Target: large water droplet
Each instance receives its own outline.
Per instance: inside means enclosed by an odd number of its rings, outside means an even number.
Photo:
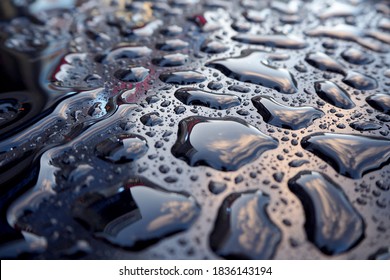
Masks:
[[[267,96],[257,96],[252,98],[252,102],[262,116],[264,120],[268,123],[278,127],[290,129],[295,130],[308,127],[315,119],[321,118],[324,114],[321,110],[311,107],[292,107],[281,104],[277,102],[272,98]]]
[[[173,40],[168,40],[162,43],[157,43],[156,46],[157,49],[165,51],[177,51],[185,48],[188,47],[189,44],[186,42],[182,40],[178,39],[171,39]]]
[[[149,74],[149,69],[147,69],[143,67],[134,67],[136,68],[126,69],[122,69],[115,72],[114,77],[124,82],[132,82],[134,83],[141,82],[147,78]]]
[[[172,54],[166,55],[162,57],[153,59],[152,62],[157,65],[163,67],[167,67],[180,66],[184,65],[187,61],[188,60],[188,56],[183,54],[178,53],[176,54]]]
[[[175,92],[175,97],[185,104],[188,105],[198,105],[220,110],[229,108],[240,105],[240,100],[237,96],[233,95],[225,94],[220,94],[197,89],[193,88],[181,88]]]
[[[152,112],[150,113],[144,114],[140,119],[143,124],[147,126],[155,126],[163,123],[163,119],[161,118],[159,113],[157,112]]]
[[[342,58],[348,62],[354,64],[360,65],[364,65],[372,63],[374,61],[374,57],[370,54],[368,53],[355,48],[352,48],[352,47],[345,50],[341,53]]]
[[[356,122],[350,123],[350,127],[351,127],[356,130],[360,131],[364,131],[377,130],[381,128],[382,126],[378,124],[372,122],[364,121],[358,121]]]
[[[162,34],[166,36],[176,36],[182,33],[183,32],[183,28],[177,25],[171,25],[164,28],[160,31],[161,33]]]
[[[318,52],[314,52],[307,54],[305,60],[310,64],[318,69],[332,72],[341,74],[345,76],[343,82],[352,87],[362,90],[366,90],[375,89],[378,85],[375,79],[366,75],[353,71],[348,71],[338,62],[329,56],[324,53]]]
[[[260,191],[251,191],[242,193],[234,193],[225,198],[219,210],[217,219],[210,237],[210,245],[212,250],[221,257],[229,259],[271,259],[281,239],[281,232],[277,226],[271,221],[266,211],[266,207],[269,202],[269,197]]]
[[[267,136],[238,118],[226,118],[218,119],[195,116],[182,120],[179,124],[178,138],[172,149],[173,155],[184,160],[191,166],[206,165],[218,170],[227,171],[237,170],[242,166],[258,158],[264,152],[270,149],[274,149],[278,146],[278,142],[271,137]]]
[[[272,88],[283,93],[291,94],[297,92],[296,82],[292,75],[288,70],[271,66],[265,59],[266,53],[248,50],[243,52],[241,56],[214,60],[207,63],[206,66],[215,68],[219,70],[227,76],[243,82],[248,82],[264,86],[270,88]]]
[[[97,144],[96,149],[97,155],[101,158],[107,161],[115,163],[124,163],[131,162],[140,158],[145,155],[148,149],[147,142],[143,137],[137,135],[129,134],[131,135],[122,134],[117,136],[109,138]]]
[[[166,83],[175,84],[185,85],[189,84],[200,83],[206,80],[206,77],[200,73],[195,71],[176,71],[172,72],[165,72],[161,74],[159,78],[164,82]]]
[[[289,35],[291,36],[283,35],[270,35],[248,34],[239,34],[232,37],[233,40],[244,43],[259,45],[263,45],[271,47],[279,48],[296,49],[301,49],[306,47],[308,45],[303,40],[295,36]]]
[[[269,16],[270,12],[268,9],[265,9],[261,11],[253,10],[248,10],[243,13],[244,16],[248,21],[256,23],[260,23],[264,22],[267,18]]]
[[[387,114],[390,114],[390,95],[379,93],[370,96],[366,98],[367,103],[374,108],[378,110]]]
[[[300,1],[293,0],[291,1],[286,2],[280,1],[274,1],[270,2],[270,5],[272,9],[276,10],[281,13],[288,15],[293,15],[298,13],[300,8],[301,8],[302,4]]]
[[[192,197],[182,193],[177,193],[168,191],[142,178],[136,178],[129,181],[122,187],[118,189],[117,187],[106,189],[96,192],[86,194],[78,199],[73,208],[73,216],[89,229],[94,232],[97,237],[103,238],[112,244],[131,250],[141,250],[155,243],[168,236],[188,229],[194,222],[197,218],[200,212],[200,208]]]
[[[383,138],[355,135],[325,133],[323,134],[319,133],[303,138],[301,143],[304,148],[318,156],[327,162],[341,174],[348,177],[355,179],[361,178],[365,174],[369,172],[380,168],[384,165],[387,164],[390,158],[390,140]]]
[[[300,199],[304,209],[306,218],[305,227],[307,238],[319,249],[324,253],[330,255],[342,253],[349,250],[359,243],[364,236],[364,230],[365,226],[363,220],[351,204],[340,187],[327,176],[317,172],[301,172],[290,180],[288,184],[291,191]]]
[[[319,82],[315,82],[314,87],[317,94],[320,98],[324,100],[330,104],[343,109],[350,109],[356,106],[352,100],[351,100],[349,95],[345,90],[341,88],[336,84],[332,82],[328,81],[321,81]]]

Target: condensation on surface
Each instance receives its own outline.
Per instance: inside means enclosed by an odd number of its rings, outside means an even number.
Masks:
[[[18,1],[5,0],[0,2],[0,82],[0,172],[1,228],[0,257],[7,258],[51,259],[65,258],[122,259],[204,259],[229,258],[270,259],[388,259],[390,239],[389,192],[390,163],[390,33],[387,1],[210,1],[197,0],[147,1],[118,0],[84,1]]]

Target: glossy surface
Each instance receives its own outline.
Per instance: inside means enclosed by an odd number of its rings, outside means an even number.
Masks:
[[[389,8],[385,1],[335,1],[171,0],[146,1],[142,0],[22,1],[0,0],[0,257],[5,258],[46,259],[208,259],[231,258],[266,259],[387,259],[389,248],[390,167],[389,163],[390,117]]]

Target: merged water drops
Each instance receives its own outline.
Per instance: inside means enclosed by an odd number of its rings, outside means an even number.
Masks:
[[[227,184],[223,182],[215,181],[211,180],[208,186],[210,192],[216,195],[217,195],[225,191],[227,187]]]
[[[182,40],[178,39],[171,39],[164,42],[156,44],[156,48],[157,48],[164,51],[176,51],[181,50],[189,46],[190,45],[186,42]]]
[[[272,98],[267,96],[257,96],[252,98],[252,102],[262,116],[264,120],[268,123],[278,127],[296,130],[307,127],[316,119],[320,118],[325,115],[321,110],[311,107],[292,107],[281,104],[277,102]]]
[[[207,63],[206,66],[215,68],[219,70],[229,77],[243,82],[247,82],[260,85],[277,90],[282,93],[291,94],[297,92],[297,84],[293,76],[288,70],[271,66],[266,59],[266,53],[248,50],[243,52],[241,56],[223,59],[214,60]]]
[[[163,239],[163,238],[187,229],[195,222],[200,213],[200,208],[193,197],[185,194],[172,192],[166,190],[143,178],[135,178],[128,181],[120,188],[114,187],[100,191],[86,194],[78,199],[73,207],[73,216],[94,233],[96,237],[103,238],[112,244],[131,250],[139,250],[147,247]]]
[[[242,193],[234,193],[225,198],[219,210],[216,222],[210,236],[210,247],[215,253],[224,258],[231,259],[271,259],[281,239],[281,232],[277,226],[272,222],[267,213],[266,207],[269,202],[269,197],[260,191],[249,191]]]
[[[382,128],[382,126],[376,123],[367,121],[361,122],[357,121],[350,124],[351,127],[356,130],[360,131],[364,131],[377,130]]]
[[[317,172],[307,172],[305,171],[298,174],[288,182],[289,188],[300,199],[305,212],[305,229],[308,239],[320,250],[324,253],[330,255],[339,254],[351,249],[359,243],[364,236],[364,232],[365,226],[362,218],[353,207],[340,187],[327,176]]]
[[[369,76],[359,73],[355,71],[348,71],[338,62],[329,56],[324,53],[318,52],[314,52],[316,53],[311,53],[307,54],[305,60],[310,64],[318,69],[336,73],[341,74],[345,76],[343,82],[352,87],[357,89],[364,90],[369,90],[377,88],[378,85],[376,80]]]
[[[141,122],[146,126],[155,126],[163,123],[163,119],[161,118],[159,113],[157,112],[152,112],[144,115],[140,118]]]
[[[349,177],[355,179],[361,178],[364,174],[377,169],[388,163],[390,156],[390,141],[385,138],[380,138],[367,136],[340,134],[325,133],[321,134],[316,134],[303,138],[301,143],[304,148],[318,156],[327,162],[341,174]]]
[[[202,44],[200,48],[202,52],[214,54],[218,53],[222,53],[228,50],[229,48],[227,45],[222,42],[215,40],[205,40]]]
[[[333,3],[318,15],[318,16],[321,20],[325,20],[334,17],[343,17],[356,16],[360,14],[362,10],[361,7],[339,2],[333,2]]]
[[[254,10],[250,9],[252,10],[246,10],[243,14],[244,17],[250,22],[257,23],[261,23],[265,21],[269,15],[269,10],[267,9],[261,10],[263,11]]]
[[[229,109],[229,108],[240,105],[240,98],[234,95],[224,94],[220,94],[197,89],[193,88],[181,88],[175,92],[175,97],[183,103],[187,105],[198,105],[221,110]]]
[[[388,11],[385,1],[262,1],[247,0],[233,1],[177,0],[169,1],[8,1],[0,1],[1,37],[0,148],[0,256],[4,258],[61,259],[65,258],[202,259],[224,258],[233,259],[305,258],[336,259],[362,258],[383,259],[388,258],[389,226],[386,213],[389,203],[390,117],[388,54],[390,41]],[[155,184],[144,178],[154,178]]]
[[[303,40],[299,38],[294,36],[280,35],[267,35],[247,34],[239,34],[232,37],[232,39],[239,42],[257,45],[263,45],[271,47],[281,48],[296,49],[301,49],[306,47],[308,45]]]
[[[178,138],[172,149],[173,155],[184,160],[191,166],[206,165],[218,170],[227,171],[237,170],[242,166],[258,158],[265,151],[276,148],[279,144],[276,140],[260,132],[260,131],[237,118],[223,118],[219,119],[194,116],[182,120],[179,124]]]
[[[351,25],[340,24],[335,26],[321,26],[313,29],[306,32],[307,35],[316,37],[321,36],[350,41],[352,41],[366,48],[376,52],[386,52],[386,48],[380,43],[376,41],[369,40],[367,37],[373,37],[380,40],[381,38],[379,33],[371,31],[364,31],[355,26]]]
[[[162,67],[167,67],[180,66],[184,65],[187,61],[188,60],[188,56],[183,54],[178,53],[176,54],[172,54],[166,55],[162,57],[156,58],[152,60],[154,64],[155,64]]]
[[[142,137],[137,135],[131,135],[121,134],[121,135],[107,139],[99,143],[96,147],[96,151],[98,156],[107,161],[115,163],[122,163],[131,162],[143,156],[147,152],[148,148],[146,140]]]

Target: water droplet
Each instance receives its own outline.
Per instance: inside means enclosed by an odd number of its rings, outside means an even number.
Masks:
[[[289,15],[293,15],[298,13],[302,5],[303,4],[298,1],[293,0],[291,1],[286,2],[280,1],[274,1],[270,2],[270,4],[271,8],[281,13]]]
[[[278,142],[271,137],[267,136],[238,118],[228,118],[216,119],[196,116],[184,119],[179,124],[178,138],[172,149],[173,155],[184,160],[191,166],[206,165],[218,170],[227,171],[237,170],[242,166],[258,158],[264,152],[270,149],[274,149],[278,146]]]
[[[214,60],[207,63],[206,66],[215,68],[219,70],[227,76],[243,82],[248,82],[264,86],[270,88],[272,88],[283,93],[291,94],[297,92],[296,82],[292,75],[288,70],[271,66],[264,58],[266,53],[248,50],[243,52],[241,56]]]
[[[356,130],[361,131],[368,131],[381,129],[383,127],[380,125],[372,122],[364,121],[358,121],[356,122],[350,123],[350,127]]]
[[[217,82],[211,81],[213,82],[209,82],[207,86],[208,86],[209,89],[214,90],[219,90],[223,88],[223,84],[221,82]]]
[[[219,182],[211,180],[208,186],[210,192],[216,195],[217,195],[225,191],[227,187],[227,184],[223,182]]]
[[[390,95],[379,93],[370,96],[366,98],[367,103],[372,107],[378,110],[387,114],[390,114]]]
[[[183,32],[183,28],[177,25],[172,25],[164,28],[160,31],[161,33],[162,34],[166,36],[171,36],[171,37],[179,35]]]
[[[301,143],[303,148],[313,153],[331,165],[339,173],[345,176],[355,179],[361,178],[365,174],[371,171],[379,169],[383,165],[387,164],[390,158],[390,141],[384,138],[366,136],[341,134],[323,133],[319,133],[303,138]]]
[[[339,108],[346,109],[350,109],[355,107],[354,103],[350,98],[349,94],[343,89],[336,84],[332,82],[328,81],[322,81],[318,82],[315,82],[314,85],[315,90],[318,96],[322,99],[330,104]]]
[[[253,10],[248,10],[243,13],[244,17],[250,22],[257,23],[261,23],[265,21],[269,15],[270,11],[267,9],[265,9],[261,11]]]
[[[370,54],[368,53],[355,48],[352,48],[352,47],[345,50],[341,53],[342,58],[348,62],[354,64],[360,65],[364,65],[372,63],[374,61],[374,57]]]
[[[219,94],[205,91],[193,88],[180,88],[175,93],[175,97],[183,103],[187,105],[198,105],[220,110],[229,108],[240,105],[240,100],[237,96],[233,95],[225,94]]]
[[[197,218],[200,212],[200,208],[192,197],[182,193],[177,193],[168,191],[142,178],[136,178],[129,181],[121,188],[114,187],[108,189],[106,188],[98,192],[88,193],[78,199],[73,208],[73,216],[84,225],[95,233],[96,237],[103,238],[112,244],[131,250],[141,250],[159,241],[163,238],[188,229],[194,222]]]
[[[178,53],[176,54],[172,54],[166,55],[162,57],[153,59],[152,62],[156,65],[163,67],[167,67],[180,66],[184,65],[187,61],[188,60],[188,56],[183,54]]]
[[[332,58],[324,53],[320,52],[311,52],[306,55],[305,60],[312,66],[321,70],[328,71],[341,74],[345,74],[345,71],[342,65]]]
[[[156,46],[157,49],[165,51],[176,51],[181,50],[189,46],[190,45],[186,42],[182,40],[178,39],[170,39],[172,40],[168,40],[162,43],[157,43]]]
[[[273,125],[278,127],[290,129],[295,130],[307,127],[316,119],[320,118],[325,115],[321,110],[311,107],[292,107],[281,104],[277,102],[272,98],[267,96],[257,96],[252,99],[253,104],[262,116],[265,122]]]
[[[143,124],[147,126],[155,126],[163,123],[163,119],[161,117],[160,119],[160,114],[157,112],[150,112],[152,113],[148,113],[142,116],[140,119]]]
[[[244,43],[258,45],[263,45],[276,48],[299,49],[305,48],[308,45],[303,40],[295,36],[289,35],[270,35],[248,34],[239,34],[232,37],[233,40]]]
[[[140,47],[128,46],[119,46],[111,51],[106,55],[102,57],[97,57],[97,61],[101,62],[102,63],[113,63],[118,60],[123,59],[134,59],[144,57],[150,55],[153,51],[149,48],[144,46]]]
[[[357,6],[354,6],[349,4],[337,2],[334,2],[327,8],[323,11],[321,13],[318,17],[322,20],[325,20],[334,17],[343,17],[356,16],[361,13],[361,8]]]
[[[271,221],[266,211],[267,204],[269,203],[269,197],[260,191],[250,191],[242,193],[234,193],[225,198],[219,210],[217,218],[212,232],[210,236],[210,245],[212,250],[221,257],[228,259],[271,259],[281,239],[281,232],[277,226]]]
[[[306,32],[307,35],[316,37],[320,37],[322,36],[349,41],[352,41],[364,47],[377,52],[386,52],[385,48],[380,44],[371,40],[364,38],[366,36],[370,35],[370,34],[351,25],[340,24],[335,26],[321,26]]]
[[[202,52],[213,54],[222,53],[228,50],[229,48],[227,45],[219,41],[213,40],[207,40],[203,42],[200,48]]]
[[[165,72],[161,74],[160,73],[160,78],[163,82],[173,84],[185,85],[204,82],[206,79],[206,77],[200,73],[195,71],[177,71],[175,72]]]
[[[251,24],[246,21],[242,20],[237,20],[233,22],[231,26],[235,31],[240,32],[248,32],[251,28]]]
[[[141,82],[147,78],[149,74],[149,69],[143,68],[145,67],[137,67],[133,68],[127,69],[122,69],[115,72],[114,77],[124,82],[130,82],[134,83]]]
[[[123,134],[111,137],[103,141],[96,145],[96,150],[98,157],[104,160],[114,163],[124,163],[131,162],[140,158],[146,154],[148,147],[146,140],[142,137],[134,134]]]
[[[339,254],[347,251],[354,247],[363,239],[365,226],[363,220],[356,210],[355,210],[342,190],[338,185],[325,175],[317,172],[306,172],[301,172],[289,181],[289,189],[300,199],[304,209],[306,218],[305,229],[308,239],[320,250],[324,253],[330,255]]]
[[[232,85],[228,87],[228,90],[242,93],[248,93],[250,92],[250,88],[239,85]]]
[[[390,190],[390,186],[389,182],[385,182],[382,180],[378,180],[377,182],[376,180],[376,185],[380,190],[384,191],[388,191]]]
[[[344,83],[356,89],[363,90],[370,90],[374,89],[378,87],[378,85],[377,81],[373,78],[354,71],[349,71],[346,76],[343,80]]]
[[[352,87],[362,90],[368,90],[377,88],[377,83],[375,79],[366,75],[353,71],[348,71],[338,62],[329,56],[323,53],[319,52],[313,52],[306,55],[305,59],[309,64],[321,70],[328,71],[344,75],[345,77],[343,80],[343,82]]]
[[[289,166],[295,168],[300,167],[305,164],[309,163],[309,161],[307,160],[299,159],[297,160],[293,160],[288,163]]]

